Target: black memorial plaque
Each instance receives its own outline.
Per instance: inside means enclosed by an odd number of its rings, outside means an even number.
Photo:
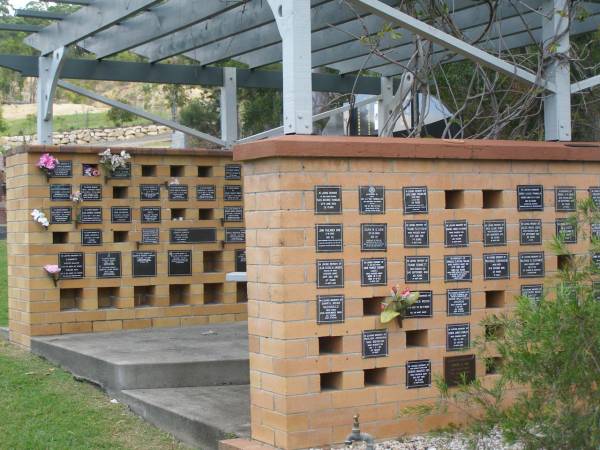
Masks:
[[[84,246],[99,246],[103,244],[103,239],[102,230],[98,229],[81,229],[81,244]]]
[[[344,295],[317,295],[317,324],[343,323],[345,319],[345,299]]]
[[[141,231],[141,244],[159,244],[160,240],[160,228],[143,228]]]
[[[387,258],[361,258],[361,286],[383,286],[387,285]]]
[[[241,180],[242,169],[241,165],[237,164],[227,164],[226,166],[225,164],[224,176],[225,180]]]
[[[484,246],[488,247],[495,246],[504,246],[507,244],[506,229],[506,220],[502,219],[496,220],[485,220],[483,223],[483,234]]]
[[[600,301],[600,282],[596,282],[598,281],[592,283],[592,291],[593,297],[596,301]]]
[[[424,248],[429,247],[429,220],[404,220],[404,247],[409,248]]]
[[[368,330],[362,332],[362,354],[363,358],[371,358],[388,356],[388,330]]]
[[[589,197],[591,198],[594,205],[598,208],[600,208],[600,187],[590,187],[588,190]]]
[[[156,184],[141,184],[140,187],[140,201],[146,201],[159,200],[161,192],[160,185]]]
[[[590,234],[592,239],[600,239],[600,223],[591,223],[590,230]]]
[[[101,278],[121,278],[121,252],[96,252],[96,277],[100,279]]]
[[[132,254],[132,273],[133,277],[155,277],[157,274],[157,253],[154,251],[133,251]]]
[[[418,300],[414,304],[407,308],[404,318],[424,318],[433,316],[433,292],[430,290],[420,290]]]
[[[246,272],[247,267],[246,264],[247,264],[246,257],[246,250],[244,249],[238,249],[236,250],[235,251],[235,271],[238,272]]]
[[[53,170],[50,171],[49,176],[51,178],[71,178],[73,175],[72,167],[72,163],[71,159],[66,161],[59,161]]]
[[[68,224],[72,222],[72,207],[50,207],[50,224]]]
[[[387,251],[387,224],[383,223],[379,223],[377,224],[361,224],[361,251]]]
[[[188,201],[189,196],[188,194],[189,188],[188,190],[188,185],[182,184],[170,184],[168,187],[168,199],[171,201]]]
[[[445,238],[445,247],[466,247],[469,245],[468,224],[467,220],[448,220],[444,222]]]
[[[543,211],[544,207],[544,189],[542,185],[519,185],[517,187],[518,211]]]
[[[154,207],[141,207],[140,210],[141,223],[145,224],[146,223],[161,223],[161,206],[156,206]]]
[[[491,253],[483,255],[484,275],[484,280],[495,280],[510,279],[510,259],[508,253]]]
[[[246,239],[246,232],[245,228],[225,228],[225,244],[240,243],[245,243]]]
[[[461,289],[451,289],[447,290],[447,316],[467,316],[471,314],[471,289],[467,288]]]
[[[217,228],[173,228],[169,230],[170,242],[172,244],[190,244],[211,243],[215,243],[217,240]]]
[[[403,187],[403,195],[404,203],[403,208],[404,214],[424,214],[428,213],[428,188],[424,185],[419,187]]]
[[[64,253],[59,253],[58,264],[61,270],[60,273],[60,279],[81,279],[85,277],[85,272],[84,253],[80,252],[66,252]]]
[[[50,192],[50,201],[71,201],[72,186],[69,184],[53,184],[49,186]]]
[[[113,206],[111,209],[111,223],[119,224],[122,223],[131,223],[132,219],[132,211],[131,207]]]
[[[385,214],[385,186],[359,186],[359,210],[360,214],[372,215]]]
[[[576,210],[576,191],[575,187],[555,187],[555,211],[560,212],[571,212]]]
[[[463,323],[461,324],[448,324],[446,328],[447,333],[446,344],[446,351],[454,351],[468,349],[470,346],[470,323]]]
[[[117,179],[127,179],[131,178],[131,163],[126,163],[124,167],[119,167],[113,170],[111,170],[110,174],[110,178]]]
[[[102,208],[98,207],[82,207],[79,212],[79,223],[84,224],[101,224],[103,221]]]
[[[445,281],[449,282],[472,281],[472,255],[449,255],[444,257],[445,277]]]
[[[544,252],[526,252],[522,253],[519,253],[519,278],[536,278],[545,276],[545,257]]]
[[[239,206],[224,206],[224,222],[243,222],[243,207]]]
[[[335,260],[317,260],[316,262],[317,288],[344,288],[344,260],[340,259]]]
[[[405,283],[430,283],[430,256],[405,256]]]
[[[317,224],[315,229],[316,237],[316,250],[318,253],[337,252],[343,252],[343,224]]]
[[[462,356],[446,357],[444,359],[444,381],[448,387],[452,387],[461,385],[465,383],[470,383],[476,379],[476,364],[475,355],[460,355]]]
[[[81,199],[84,201],[102,201],[102,184],[80,184]]]
[[[192,250],[169,250],[168,253],[168,276],[192,276]]]
[[[315,186],[314,191],[314,206],[315,214],[342,214],[342,190],[341,186]]]
[[[542,245],[542,223],[541,219],[523,219],[519,221],[520,245]]]
[[[591,256],[591,260],[594,265],[596,269],[596,270],[600,270],[600,253],[592,253]]]
[[[216,201],[216,185],[196,185],[196,200],[201,201]]]
[[[409,389],[429,387],[431,384],[431,360],[414,360],[406,362],[406,388]]]
[[[223,185],[223,195],[224,201],[233,202],[237,202],[242,201],[243,196],[242,185]]]
[[[568,219],[560,218],[562,219],[556,219],[555,224],[555,231],[557,236],[562,236],[564,243],[572,244],[577,243],[577,229],[575,224]]]
[[[543,296],[543,284],[535,284],[533,285],[522,285],[520,290],[521,296],[526,297],[535,302],[535,303],[539,303]]]

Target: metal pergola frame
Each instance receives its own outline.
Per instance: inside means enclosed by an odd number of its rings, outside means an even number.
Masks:
[[[571,84],[568,57],[570,46],[568,0],[505,0],[498,5],[498,25],[489,31],[486,42],[478,46],[469,44],[395,8],[400,0],[60,0],[82,7],[72,14],[19,10],[17,16],[53,21],[45,27],[25,24],[0,24],[0,30],[29,32],[24,41],[40,53],[39,57],[0,55],[0,65],[18,71],[25,76],[38,77],[38,142],[52,143],[52,107],[56,88],[60,87],[128,111],[185,133],[225,147],[280,134],[312,134],[314,121],[348,110],[344,107],[313,116],[312,92],[318,91],[370,95],[360,105],[379,101],[379,131],[389,127],[389,117],[405,99],[407,75],[399,64],[391,64],[387,58],[373,54],[355,37],[366,32],[376,34],[386,23],[403,32],[399,39],[383,38],[381,48],[402,63],[413,52],[415,35],[434,43],[435,57],[453,61],[468,59],[544,92],[545,140],[571,141],[571,95],[600,85],[600,75]],[[221,137],[211,136],[68,83],[64,79],[79,79],[216,86],[221,88]],[[283,127],[239,140],[238,133],[238,110],[237,91],[239,87],[283,89]],[[556,47],[541,76],[498,57],[486,50],[519,48],[537,42],[545,45],[552,41]],[[484,29],[489,16],[488,2],[469,0],[445,0],[457,24],[467,37],[476,36]],[[589,16],[570,28],[572,35],[596,30],[600,25],[600,3],[584,2]],[[74,44],[94,55],[95,60],[65,59],[66,48]],[[131,63],[105,59],[124,51],[131,51],[145,58],[148,63]],[[161,62],[180,54],[198,62],[192,65],[178,65]],[[213,66],[230,59],[246,64],[248,69]],[[378,73],[381,77],[357,77],[352,74],[362,69]],[[261,69],[274,63],[282,63],[282,72]],[[335,69],[337,74],[313,72],[315,68]]]

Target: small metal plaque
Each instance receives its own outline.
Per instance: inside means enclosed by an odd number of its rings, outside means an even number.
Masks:
[[[69,184],[53,184],[49,186],[50,192],[50,201],[71,201],[72,186]]]
[[[404,214],[424,214],[428,213],[428,188],[425,186],[421,186],[417,187],[403,187],[403,195],[404,203],[403,208]]]
[[[246,239],[246,232],[245,228],[225,228],[225,244],[240,243],[245,243]]]
[[[600,223],[591,223],[590,230],[591,238],[598,239],[600,239]]]
[[[517,188],[518,211],[543,211],[544,207],[544,189],[542,185],[519,185]]]
[[[242,185],[223,185],[223,195],[224,201],[233,202],[237,202],[242,201],[243,197]]]
[[[169,250],[168,253],[168,276],[192,276],[192,250]]]
[[[430,283],[430,256],[405,256],[405,283]]]
[[[189,196],[189,192],[188,185],[182,184],[170,184],[168,187],[168,199],[171,201],[188,201]]]
[[[159,200],[161,192],[160,185],[156,184],[141,184],[140,187],[140,201],[146,201]]]
[[[315,229],[316,237],[316,250],[318,253],[337,252],[343,252],[343,224],[317,224]]]
[[[161,223],[161,207],[157,206],[155,207],[140,207],[141,222],[142,224],[155,223]]]
[[[102,230],[98,229],[81,229],[81,244],[84,246],[99,246],[103,244],[103,239]]]
[[[133,277],[155,277],[157,273],[157,255],[156,251],[133,251],[132,254],[132,273]]]
[[[100,279],[101,278],[121,278],[121,252],[96,252],[96,277]]]
[[[72,165],[72,161],[68,160],[62,160],[57,163],[54,169],[50,171],[49,176],[51,178],[70,178],[73,176]]]
[[[226,164],[225,167],[224,172],[224,176],[225,180],[241,180],[242,168],[242,166],[238,164]]]
[[[406,362],[406,389],[422,388],[431,386],[431,360],[414,360]]]
[[[383,286],[387,285],[387,258],[363,258],[361,261],[361,286]]]
[[[416,303],[407,308],[404,318],[424,318],[433,316],[433,292],[430,290],[419,290],[419,297]]]
[[[159,244],[160,240],[160,228],[143,228],[141,235],[141,244]]]
[[[72,222],[72,207],[51,207],[50,210],[50,221],[49,219],[50,224],[67,224]]]
[[[131,176],[131,163],[125,163],[127,164],[123,167],[119,167],[114,170],[111,170],[110,177],[114,179],[129,179]]]
[[[523,219],[519,221],[520,239],[520,245],[542,245],[542,223],[541,219]]]
[[[130,207],[114,206],[111,209],[111,223],[121,224],[122,223],[131,223],[132,219],[132,211]]]
[[[243,207],[235,206],[224,206],[224,222],[243,222],[244,218],[243,211]]]
[[[216,201],[216,185],[196,185],[196,200],[201,201]]]
[[[82,207],[79,212],[79,222],[82,224],[99,224],[103,222],[102,213],[102,208],[98,207]]]
[[[448,351],[455,351],[468,349],[470,346],[470,323],[463,323],[461,324],[448,324],[446,328],[447,332],[446,349]]]
[[[317,282],[317,288],[340,288],[344,287],[344,260],[340,259],[335,260],[316,260]]]
[[[572,244],[577,243],[577,230],[576,226],[567,219],[560,218],[562,219],[556,219],[555,226],[555,231],[557,236],[562,236],[565,243]]]
[[[600,253],[592,253],[591,256],[591,260],[597,270],[600,270]]]
[[[404,247],[409,248],[424,248],[429,247],[429,220],[404,220]]]
[[[468,224],[467,220],[448,220],[444,222],[445,238],[445,247],[466,247],[469,245]]]
[[[246,251],[245,249],[239,249],[235,250],[235,271],[238,272],[246,272],[247,268]]]
[[[484,280],[495,280],[510,279],[510,259],[508,253],[492,253],[483,255],[484,271]]]
[[[60,273],[60,279],[81,279],[85,277],[85,270],[84,253],[80,252],[66,252],[58,254],[58,264],[61,270]]]
[[[452,387],[461,385],[464,383],[470,383],[476,379],[476,359],[475,355],[460,355],[462,356],[444,357],[444,379],[447,386]]]
[[[173,228],[169,230],[170,241],[171,244],[183,244],[181,243],[190,244],[213,243],[217,240],[217,228]]]
[[[360,214],[370,214],[374,215],[381,214],[385,214],[385,190],[384,186],[359,186],[359,210]]]
[[[472,281],[472,255],[449,255],[444,257],[445,275],[445,281],[449,282]]]
[[[596,208],[600,208],[600,187],[590,187],[588,190],[589,196],[596,207]]]
[[[102,184],[81,184],[80,187],[81,197],[83,201],[102,201]]]
[[[387,224],[383,223],[379,223],[377,224],[361,224],[361,251],[387,251]]]
[[[467,316],[471,314],[471,289],[467,288],[462,288],[460,289],[451,289],[447,290],[446,294],[447,298],[447,316]]]
[[[526,252],[522,253],[519,253],[519,278],[536,278],[545,276],[545,259],[544,252]]]
[[[388,331],[384,329],[385,330],[370,330],[362,332],[362,354],[363,358],[367,358],[384,357],[388,355]]]
[[[555,187],[555,210],[558,212],[569,212],[576,211],[576,187]]]
[[[483,234],[484,246],[488,247],[495,246],[504,246],[507,244],[506,229],[506,220],[502,219],[496,220],[485,220],[483,223]]]
[[[343,323],[345,319],[345,299],[344,295],[317,295],[317,324]]]
[[[533,285],[522,285],[520,290],[521,296],[526,297],[537,303],[542,299],[543,295],[543,284],[535,284]]]
[[[324,186],[315,186],[314,190],[315,202],[314,208],[315,210],[315,214],[342,214],[342,190],[341,186]]]

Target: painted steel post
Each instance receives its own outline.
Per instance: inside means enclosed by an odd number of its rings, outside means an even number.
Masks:
[[[221,90],[220,104],[221,138],[226,144],[227,147],[231,147],[238,138],[238,115],[237,92],[237,73],[236,68],[226,66],[223,70],[223,86]]]
[[[394,97],[393,84],[393,79],[390,77],[381,77],[381,88],[380,99],[378,102],[378,135],[381,137],[387,123],[390,119],[392,113]]]
[[[61,69],[64,63],[65,48],[62,47],[46,56],[41,56],[38,58],[39,70],[39,74],[37,92],[37,143],[42,144],[52,145],[52,137],[53,101]]]

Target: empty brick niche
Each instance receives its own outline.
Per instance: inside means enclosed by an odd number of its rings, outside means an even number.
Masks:
[[[185,220],[186,216],[186,210],[183,208],[172,208],[171,211],[171,220]]]
[[[98,305],[98,309],[109,308],[116,308],[119,297],[119,287],[101,287],[97,289]]]
[[[383,297],[374,297],[370,298],[363,298],[363,316],[376,316],[380,315],[381,311],[381,305],[385,298]]]
[[[134,286],[134,307],[143,307],[152,306],[155,298],[155,286]]]
[[[503,190],[482,190],[483,208],[486,209],[494,209],[503,207]]]
[[[372,386],[385,385],[386,381],[387,369],[385,368],[373,368],[364,370],[364,382],[365,386]]]
[[[183,177],[185,172],[185,166],[181,165],[174,165],[170,166],[170,176],[173,177]]]
[[[68,243],[68,237],[69,233],[67,232],[53,232],[52,234],[53,244],[63,244]]]
[[[505,305],[505,291],[494,290],[496,291],[486,291],[485,294],[486,308],[503,308]]]
[[[465,207],[464,190],[445,190],[445,209],[460,209]]]
[[[113,242],[117,243],[121,243],[128,242],[129,238],[129,232],[127,231],[114,231],[113,234]]]
[[[223,302],[224,294],[224,287],[223,283],[204,283],[204,304],[215,304]]]
[[[412,330],[410,331],[406,331],[406,347],[428,347],[428,330]]]
[[[236,283],[236,303],[247,303],[248,301],[247,288],[247,283],[243,282],[240,282]]]
[[[203,265],[205,273],[217,273],[223,271],[223,253],[219,251],[203,251]]]
[[[68,288],[64,289],[60,288],[60,310],[63,311],[70,310],[81,309],[81,302],[83,298],[83,288]]]
[[[169,286],[169,302],[170,306],[182,305],[189,304],[191,299],[190,294],[190,285],[186,284],[174,284]]]
[[[324,336],[319,338],[319,355],[332,354],[339,354],[343,352],[343,336]]]
[[[141,168],[142,177],[155,177],[157,172],[157,170],[156,165],[142,165]]]
[[[486,358],[485,371],[486,369],[486,375],[490,375],[497,374],[499,373],[502,367],[503,363],[503,359],[500,357],[488,357],[490,358]]]
[[[128,187],[126,186],[113,186],[113,199],[125,199],[129,198],[128,195]]]
[[[560,270],[567,270],[572,267],[574,263],[573,259],[571,255],[558,255],[557,258],[557,269]]]
[[[198,166],[197,169],[197,176],[202,178],[211,177],[212,177],[213,173],[212,167],[210,166]]]
[[[198,211],[198,219],[201,220],[214,220],[215,218],[215,213],[214,209],[206,208],[200,208]]]
[[[320,374],[320,391],[338,390],[342,389],[343,381],[343,372],[330,372],[328,373],[324,373]]]

